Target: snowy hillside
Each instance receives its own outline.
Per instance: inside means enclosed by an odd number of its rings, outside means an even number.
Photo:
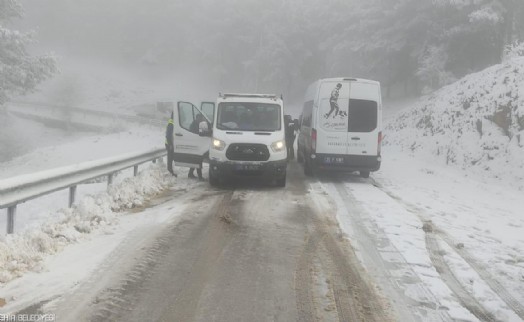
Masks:
[[[114,110],[118,108],[146,102],[155,101],[159,94],[155,90],[153,86],[147,85],[135,76],[130,75],[124,71],[106,66],[101,66],[94,64],[87,64],[83,62],[71,61],[60,61],[60,74],[42,85],[37,92],[30,95],[19,98],[19,100],[24,101],[62,105],[86,108],[97,110]]]
[[[439,163],[457,166],[481,177],[496,178],[524,190],[524,98],[520,94],[524,89],[524,57],[519,57],[468,76],[422,99],[387,124],[385,130],[385,144],[392,148],[431,160],[438,160]]]
[[[145,105],[154,106],[157,101],[170,101],[187,100],[195,103],[216,98],[219,90],[194,81],[192,77],[185,75],[172,75],[172,78],[157,78],[153,75],[148,77],[139,75],[128,70],[121,69],[114,66],[80,60],[62,58],[59,63],[60,73],[48,81],[42,84],[35,93],[17,98],[17,101],[45,103],[53,105],[61,105],[77,107],[95,110],[125,112],[134,111],[133,107]]]

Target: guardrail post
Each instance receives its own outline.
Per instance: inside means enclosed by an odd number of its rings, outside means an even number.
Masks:
[[[134,168],[134,176],[135,178],[138,174],[138,165],[135,165]]]
[[[113,173],[112,173],[108,175],[108,186],[113,184]]]
[[[69,189],[69,203],[68,205],[70,209],[73,205],[75,201],[76,194],[77,188],[77,186],[71,186]]]
[[[13,234],[14,232],[14,227],[16,211],[16,205],[8,207],[7,214],[8,215],[7,220],[7,234]]]

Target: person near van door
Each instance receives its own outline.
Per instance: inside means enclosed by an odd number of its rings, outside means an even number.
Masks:
[[[174,161],[174,145],[173,138],[174,124],[173,119],[174,117],[172,112],[166,128],[166,135],[165,144],[167,155],[167,168],[170,173],[174,176],[176,177],[178,176],[174,173],[172,165]]]
[[[293,148],[295,137],[296,137],[295,132],[295,125],[293,121],[292,120],[290,115],[286,115],[284,116],[285,124],[285,134],[288,160],[293,160],[294,158],[294,146]]]
[[[204,121],[204,118],[202,114],[197,114],[194,120],[191,124],[189,129],[192,133],[199,134],[200,123]],[[203,180],[202,171],[202,161],[200,164],[200,168],[196,168],[199,180]],[[194,174],[195,168],[191,167],[189,170],[188,174],[188,178],[197,178]]]
[[[336,117],[339,113],[339,104],[338,106],[339,91],[343,84],[339,83],[338,83],[331,93],[330,100],[330,106],[331,108],[329,112],[325,116],[326,120],[335,110],[333,117]]]

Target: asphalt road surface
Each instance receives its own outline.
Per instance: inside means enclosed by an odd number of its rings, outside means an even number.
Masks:
[[[105,264],[85,283],[58,301],[54,306],[57,321],[395,321],[388,302],[362,269],[349,242],[342,234],[331,211],[316,207],[308,193],[308,182],[297,163],[288,169],[288,186],[284,189],[246,183],[216,189],[203,182],[198,189],[181,194],[169,192],[156,203],[175,202],[184,195],[185,211],[176,221],[158,232],[141,231],[120,246]]]

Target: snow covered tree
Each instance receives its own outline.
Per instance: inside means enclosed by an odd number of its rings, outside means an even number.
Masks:
[[[64,38],[72,51],[88,57],[99,56],[109,58],[116,64],[138,68],[147,75],[189,75],[191,79],[203,79],[223,90],[234,90],[284,92],[287,98],[300,98],[306,85],[317,78],[344,75],[376,79],[382,82],[386,94],[390,92],[397,95],[418,93],[424,89],[434,89],[468,73],[474,72],[501,61],[505,47],[517,41],[524,42],[524,0],[225,0],[173,0],[133,0],[55,0],[48,2],[26,0],[40,17],[40,24],[49,24],[48,17],[59,9],[61,14],[45,35],[52,39],[58,34]],[[0,24],[7,19],[19,16],[20,11],[14,0],[1,0]],[[63,31],[63,25],[71,26]]]
[[[507,45],[504,51],[504,60],[509,60],[518,57],[524,57],[524,42],[515,41],[514,43]]]
[[[421,92],[426,93],[451,83],[456,80],[456,79],[450,71],[446,70],[446,63],[448,59],[445,48],[436,46],[428,48],[427,52],[421,57],[420,64],[416,75],[422,83],[423,88]]]
[[[38,84],[50,77],[56,72],[55,59],[50,56],[31,56],[25,48],[32,40],[32,33],[24,33],[7,27],[8,23],[13,19],[22,17],[22,9],[17,0],[0,0],[0,107],[14,95],[24,94],[33,91]]]

